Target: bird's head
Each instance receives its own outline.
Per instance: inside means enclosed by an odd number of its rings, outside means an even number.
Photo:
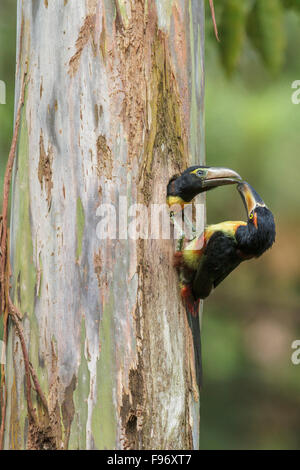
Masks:
[[[243,181],[238,184],[237,188],[242,198],[248,217],[247,232],[242,229],[241,232],[244,238],[244,243],[246,247],[245,252],[258,256],[271,247],[275,240],[275,224],[273,215],[260,196],[249,183]]]
[[[200,193],[210,190],[219,186],[230,184],[238,183],[241,179],[240,175],[231,169],[219,167],[197,166],[188,167],[181,175],[174,175],[170,180],[167,187],[167,202],[169,206],[176,204],[183,206],[191,202],[194,197]]]

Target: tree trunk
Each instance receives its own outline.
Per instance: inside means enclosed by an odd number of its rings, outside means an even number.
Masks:
[[[13,182],[11,232],[12,297],[23,314],[22,325],[30,359],[48,403],[48,414],[33,388],[30,394],[38,416],[35,424],[28,419],[24,362],[19,339],[11,323],[9,329],[6,368],[7,402],[4,448],[29,448],[102,449],[197,449],[199,445],[199,391],[194,353],[200,340],[180,301],[177,275],[172,264],[174,245],[172,240],[145,238],[132,239],[125,229],[134,214],[133,204],[144,204],[150,212],[151,204],[164,204],[169,177],[191,164],[204,162],[203,89],[204,0],[52,0],[18,0],[18,34],[16,100],[19,96],[23,74],[27,70],[27,82]],[[103,221],[109,212],[117,224],[116,239],[103,238]],[[137,207],[142,212],[140,232],[148,230],[143,208]],[[114,230],[110,224],[110,237]]]

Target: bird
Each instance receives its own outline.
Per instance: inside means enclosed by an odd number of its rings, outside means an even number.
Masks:
[[[210,294],[241,262],[253,258],[258,258],[274,244],[276,234],[275,223],[273,214],[253,187],[247,181],[239,181],[236,187],[243,201],[247,214],[247,221],[228,221],[206,226],[203,232],[183,246],[181,251],[176,252],[174,264],[178,269],[180,279],[181,295],[186,305],[187,310],[194,316],[198,315],[199,299],[206,299]]]
[[[176,205],[180,210],[187,204],[191,203],[195,196],[202,193],[222,185],[233,184],[242,179],[240,175],[234,171],[228,168],[203,166],[194,165],[183,171],[180,175],[176,174],[169,181],[167,187],[167,197],[166,201],[169,207]]]
[[[228,168],[204,166],[195,165],[188,168],[179,175],[174,175],[169,181],[167,188],[167,203],[170,209],[170,217],[174,225],[178,225],[175,219],[175,213],[181,211],[185,221],[192,225],[187,219],[184,209],[186,205],[191,203],[198,194],[205,192],[223,185],[233,184],[243,180],[237,172]],[[197,271],[197,260],[195,266],[191,270],[188,262],[184,263],[184,256],[187,252],[182,253],[182,246],[185,239],[185,235],[179,226],[179,234],[181,230],[181,236],[179,240],[179,247],[175,253],[174,264],[179,270],[179,277],[182,297],[186,306],[187,313],[191,312],[187,317],[189,326],[192,336],[195,361],[196,377],[197,383],[200,391],[202,384],[202,365],[200,324],[198,315],[199,309],[199,298],[194,297],[192,290],[192,281]],[[192,233],[195,233],[193,226]]]

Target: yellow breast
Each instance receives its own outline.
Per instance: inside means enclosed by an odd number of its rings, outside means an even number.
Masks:
[[[177,196],[167,196],[167,203],[169,206],[170,207],[173,205],[180,205],[182,207],[186,204],[187,204],[181,197]]]

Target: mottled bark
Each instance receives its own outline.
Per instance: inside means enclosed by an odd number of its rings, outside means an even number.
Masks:
[[[29,69],[13,183],[11,229],[11,253],[13,300],[24,316],[22,322],[29,356],[48,402],[49,416],[32,389],[32,401],[38,412],[38,425],[30,425],[27,414],[23,355],[12,324],[9,329],[6,370],[7,402],[4,448],[133,449],[191,449],[199,446],[199,392],[197,383],[192,332],[179,296],[177,275],[172,265],[174,245],[171,240],[101,240],[96,236],[97,208],[104,203],[112,203],[118,208],[119,196],[126,196],[128,205],[135,203],[164,203],[167,182],[170,176],[192,163],[204,161],[203,90],[204,0],[50,0],[18,0],[18,39],[16,93],[17,98],[23,71]]]

